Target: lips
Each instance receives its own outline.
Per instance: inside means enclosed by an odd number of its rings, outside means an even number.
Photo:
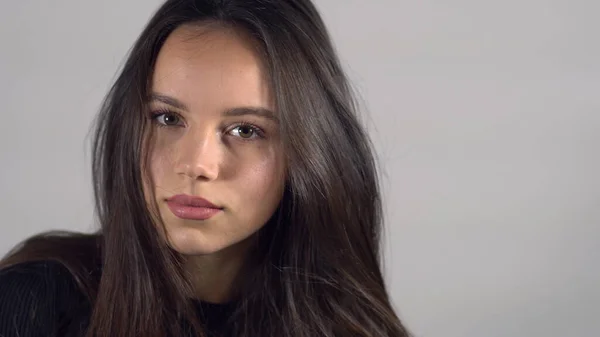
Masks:
[[[204,198],[181,194],[167,199],[167,204],[172,213],[176,216],[183,219],[198,220],[206,220],[216,215],[221,212],[223,208],[215,205]]]
[[[172,202],[181,205],[189,206],[193,207],[220,208],[207,200],[203,198],[183,194],[179,194],[172,197],[168,199],[168,202]]]

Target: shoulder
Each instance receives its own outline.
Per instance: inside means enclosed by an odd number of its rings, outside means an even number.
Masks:
[[[43,292],[53,290],[55,284],[63,284],[66,282],[73,282],[73,278],[71,274],[60,262],[51,260],[44,260],[40,261],[34,261],[21,263],[0,269],[0,294],[7,296],[13,296],[23,291],[31,294],[33,292]],[[2,300],[0,303],[4,303]]]
[[[48,260],[16,264],[0,270],[0,336],[6,337],[13,336],[49,336],[54,335],[58,328],[61,313],[64,313],[66,309],[81,301],[82,295],[78,290],[73,276],[60,262]]]

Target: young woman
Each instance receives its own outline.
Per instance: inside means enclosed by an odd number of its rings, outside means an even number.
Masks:
[[[408,336],[390,303],[379,264],[380,196],[370,141],[355,117],[353,98],[322,20],[310,0],[169,0],[157,11],[137,41],[99,114],[93,146],[93,178],[100,229],[96,234],[52,233],[35,236],[10,252],[0,264],[0,336],[111,336],[293,336]]]

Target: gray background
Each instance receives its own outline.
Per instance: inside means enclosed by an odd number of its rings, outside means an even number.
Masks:
[[[397,311],[416,336],[439,337],[470,336],[600,336],[600,178],[600,93],[600,3],[596,1],[507,0],[503,1],[447,0],[412,1],[400,0],[317,0],[347,69],[363,99],[364,118],[374,139],[384,173],[387,231],[385,239],[386,275]],[[0,173],[1,255],[23,238],[44,230],[58,228],[88,231],[94,228],[86,136],[92,119],[125,54],[160,1],[1,0],[0,5]]]

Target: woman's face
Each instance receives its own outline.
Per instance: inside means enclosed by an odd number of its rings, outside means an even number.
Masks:
[[[154,183],[153,189],[161,219],[164,224],[170,246],[182,254],[193,255],[211,254],[242,242],[260,229],[274,213],[283,195],[285,168],[273,100],[263,64],[250,38],[242,32],[221,28],[182,26],[171,34],[159,52],[152,80],[152,97],[149,114],[153,117],[153,134],[149,169]],[[215,206],[207,207],[202,198]]]

